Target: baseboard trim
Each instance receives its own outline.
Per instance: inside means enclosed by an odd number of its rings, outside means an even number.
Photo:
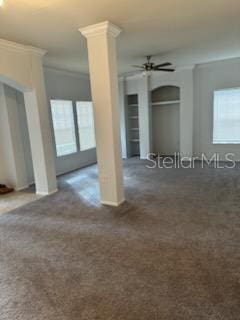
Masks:
[[[118,202],[110,201],[101,201],[101,204],[109,206],[114,206],[115,207],[119,206],[126,201],[125,200],[125,199],[122,200]]]
[[[29,184],[27,184],[27,185],[16,188],[15,187],[15,191],[19,191],[29,188]]]
[[[54,190],[49,192],[36,192],[37,195],[40,195],[45,196],[53,194],[57,192],[59,190],[57,189]]]

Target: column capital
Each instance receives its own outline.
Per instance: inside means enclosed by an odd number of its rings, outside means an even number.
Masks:
[[[121,30],[120,28],[108,21],[105,21],[100,23],[92,25],[82,28],[79,29],[83,36],[87,38],[96,36],[101,35],[110,35],[114,37],[116,37],[120,34]]]

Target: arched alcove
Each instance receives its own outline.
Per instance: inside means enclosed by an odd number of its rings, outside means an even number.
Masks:
[[[180,87],[173,85],[165,85],[154,89],[151,93],[152,105],[152,136],[153,152],[164,156],[173,155],[180,152]]]
[[[165,85],[152,90],[152,102],[157,102],[161,101],[162,102],[167,101],[171,101],[180,100],[180,88],[179,86],[171,85]]]

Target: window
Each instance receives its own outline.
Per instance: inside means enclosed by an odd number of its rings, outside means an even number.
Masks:
[[[218,144],[240,144],[240,88],[232,89],[218,90],[214,92],[214,110],[213,139],[213,143]]]
[[[51,100],[51,108],[53,124],[54,132],[56,147],[57,156],[61,156],[66,155],[73,153],[77,151],[76,139],[75,130],[72,101],[58,100]]]
[[[79,132],[80,142],[80,147],[81,151],[89,149],[94,148],[96,147],[95,136],[94,125],[93,110],[93,106],[92,102],[88,101],[85,101],[81,102],[77,102],[77,116]]]

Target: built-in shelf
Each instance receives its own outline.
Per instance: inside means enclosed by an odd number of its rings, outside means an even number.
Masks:
[[[134,142],[139,142],[139,139],[132,139],[129,141]]]
[[[137,94],[127,95],[127,109],[128,107],[127,115],[128,119],[127,123],[128,131],[127,137],[128,141],[128,156],[137,156],[140,154],[139,137],[139,113],[138,96]]]
[[[167,100],[169,101],[164,101],[152,102],[152,106],[165,105],[176,104],[180,103],[180,100]]]

